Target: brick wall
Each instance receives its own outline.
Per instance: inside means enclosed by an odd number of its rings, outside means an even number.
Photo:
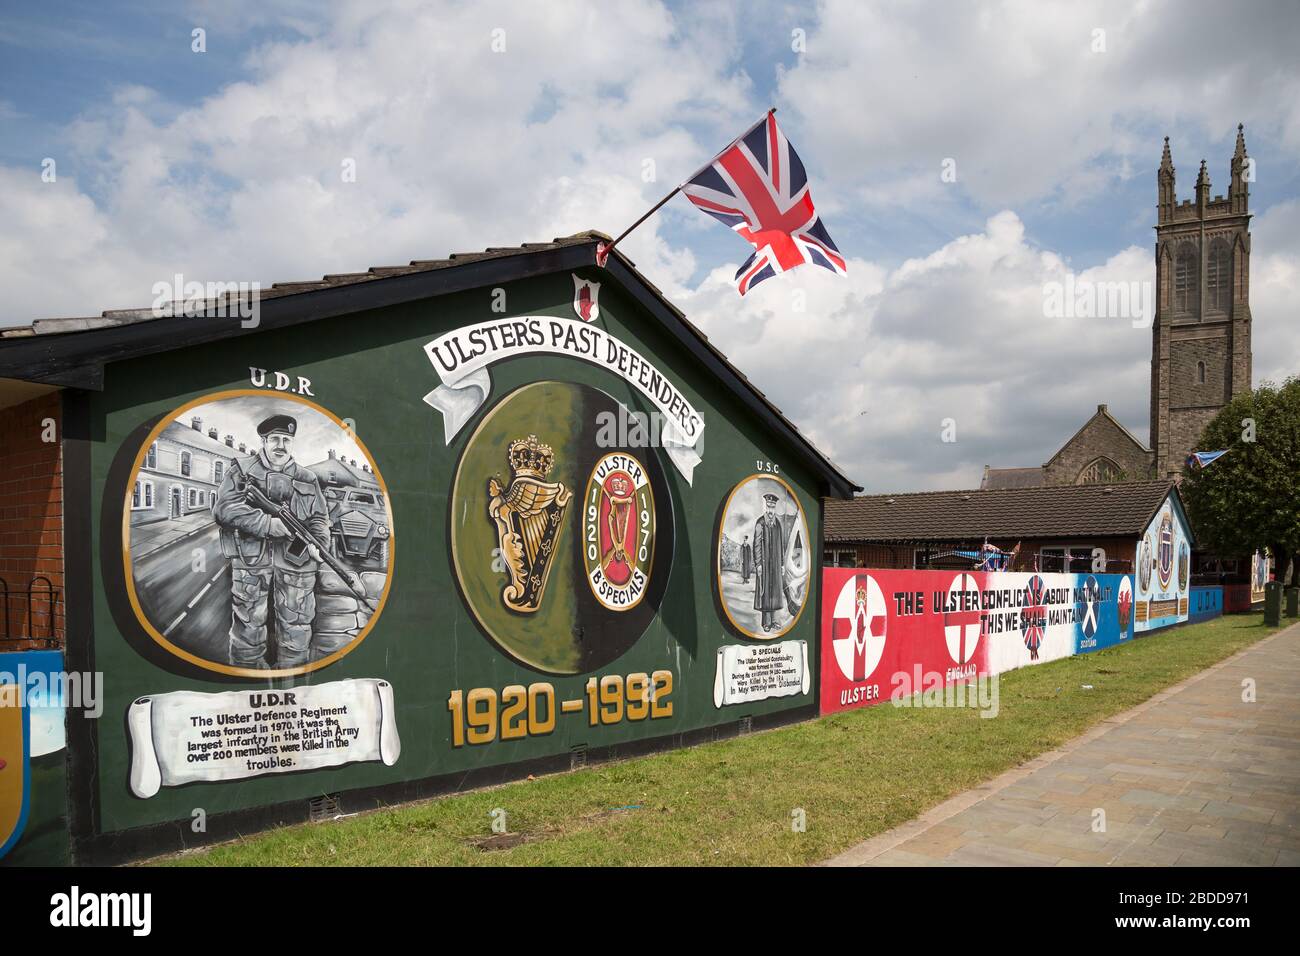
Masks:
[[[1228,341],[1225,327],[1212,332],[1185,338],[1175,337],[1170,346],[1170,372],[1169,403],[1171,408],[1194,406],[1223,406],[1230,396]],[[1204,361],[1206,368],[1205,382],[1200,384],[1197,365]]]
[[[61,647],[64,641],[64,589],[61,397],[57,392],[0,410],[0,578],[6,582],[10,593],[7,631],[0,625],[0,647],[7,649],[42,646],[51,638]],[[26,591],[36,576],[47,577],[59,595],[52,620],[46,595],[35,594],[29,620]],[[51,431],[46,424],[52,419],[54,442],[42,440]],[[0,616],[4,613],[3,597],[0,597]]]
[[[1044,468],[1045,483],[1051,485],[1068,485],[1077,483],[1080,473],[1089,465],[1101,457],[1109,458],[1129,479],[1145,479],[1151,475],[1152,455],[1141,448],[1104,412],[1104,405],[1071,440],[1053,458]]]

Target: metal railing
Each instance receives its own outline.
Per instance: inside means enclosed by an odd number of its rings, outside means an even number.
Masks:
[[[37,575],[31,579],[25,591],[11,591],[7,581],[0,576],[0,599],[3,603],[3,613],[0,618],[3,629],[0,641],[20,641],[24,640],[43,641],[52,645],[58,643],[55,633],[55,619],[61,593],[47,576]],[[12,624],[11,606],[15,599],[26,601],[26,622],[28,633],[15,635],[11,632]],[[37,636],[35,611],[39,600],[43,600],[46,616],[45,637]]]

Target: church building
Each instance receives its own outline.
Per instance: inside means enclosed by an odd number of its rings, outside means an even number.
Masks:
[[[1253,166],[1246,152],[1243,127],[1239,124],[1227,195],[1210,196],[1211,185],[1205,161],[1201,162],[1193,199],[1176,200],[1174,167],[1167,136],[1157,177],[1158,193],[1156,236],[1156,308],[1152,332],[1150,415],[1150,447],[1144,446],[1102,406],[1043,466],[1019,468],[985,468],[980,488],[986,490],[1068,484],[1108,483],[1119,480],[1177,477],[1206,425],[1234,397],[1251,389],[1251,317],[1249,303],[1249,190]]]

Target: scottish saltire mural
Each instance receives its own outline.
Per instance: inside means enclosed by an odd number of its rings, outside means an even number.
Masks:
[[[821,708],[824,713],[875,703],[895,697],[1112,646],[1133,637],[1133,585],[1129,575],[844,569],[830,568],[823,570]]]
[[[1174,496],[1170,496],[1161,506],[1145,530],[1136,550],[1135,573],[1137,584],[1135,612],[1135,628],[1138,633],[1187,621],[1190,577],[1191,541],[1188,522]]]

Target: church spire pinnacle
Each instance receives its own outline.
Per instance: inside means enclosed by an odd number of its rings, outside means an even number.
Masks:
[[[1231,177],[1229,189],[1229,196],[1234,213],[1243,214],[1248,213],[1249,183],[1253,178],[1253,164],[1247,153],[1244,138],[1244,126],[1239,123],[1234,155],[1231,162]]]
[[[1175,185],[1175,171],[1172,161],[1168,137],[1165,136],[1162,157],[1157,175],[1158,195],[1158,222],[1172,221],[1176,202]]]

